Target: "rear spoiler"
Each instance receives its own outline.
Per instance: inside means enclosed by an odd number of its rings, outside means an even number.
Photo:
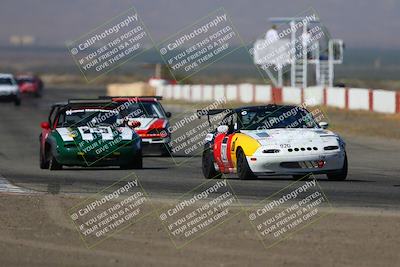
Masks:
[[[199,119],[203,116],[211,116],[219,114],[226,111],[231,111],[231,109],[208,109],[210,110],[204,109],[200,109],[196,111],[197,115]]]
[[[161,96],[99,96],[98,99],[110,99],[110,100],[115,98],[119,98],[123,99],[125,98],[130,99],[137,98],[141,99],[139,98],[155,99],[157,100],[161,100],[164,98]]]

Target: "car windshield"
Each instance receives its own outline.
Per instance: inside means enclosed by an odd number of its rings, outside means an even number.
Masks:
[[[121,110],[120,115],[120,117],[135,118],[165,118],[165,116],[164,112],[159,103],[153,102],[140,102],[138,103],[130,103],[128,107],[128,108]]]
[[[90,127],[97,126],[107,126],[116,125],[119,113],[112,110],[97,110],[87,109],[85,110],[68,110],[64,113],[60,115],[58,122],[58,127],[69,127],[90,126]]]
[[[240,124],[240,129],[247,130],[272,129],[283,128],[314,128],[319,126],[315,121],[311,113],[310,113],[305,110],[298,107],[288,108],[284,107],[277,110],[272,111],[267,109],[245,110],[239,111],[238,116]]]
[[[8,78],[0,78],[0,85],[13,85],[13,83],[12,79]]]

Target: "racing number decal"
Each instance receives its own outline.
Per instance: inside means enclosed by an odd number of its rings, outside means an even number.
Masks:
[[[222,141],[221,146],[221,158],[224,163],[224,165],[228,162],[227,151],[227,144],[228,138],[226,135]]]

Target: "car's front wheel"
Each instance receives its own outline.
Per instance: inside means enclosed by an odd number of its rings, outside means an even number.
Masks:
[[[348,163],[347,156],[345,153],[344,163],[342,168],[339,172],[330,174],[327,174],[327,176],[329,180],[338,181],[342,181],[346,179],[347,178],[348,170]]]
[[[238,148],[237,155],[237,172],[238,176],[241,180],[252,179],[256,178],[256,176],[251,170],[248,163],[245,155],[242,149],[240,148]]]
[[[49,164],[49,169],[52,170],[61,170],[62,168],[62,164],[60,164],[57,160],[52,154],[50,151]]]
[[[40,169],[49,169],[49,162],[46,157],[42,151],[42,149],[40,149]]]
[[[215,170],[214,163],[214,158],[211,149],[207,148],[209,149],[205,149],[202,155],[202,171],[205,178],[208,179],[216,178],[217,179],[221,178],[222,174],[219,172]]]

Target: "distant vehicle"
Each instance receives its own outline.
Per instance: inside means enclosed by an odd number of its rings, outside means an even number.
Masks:
[[[43,84],[42,80],[38,77],[34,75],[18,75],[16,78],[17,83],[19,87],[20,92],[23,93],[28,93],[32,94],[36,97],[41,97],[43,92]]]
[[[150,154],[153,153],[161,154],[162,156],[166,156],[170,155],[171,147],[170,148],[171,136],[169,129],[169,123],[168,119],[171,117],[171,113],[165,111],[160,102],[163,98],[159,96],[138,96],[136,97],[132,96],[122,97],[118,96],[114,97],[106,97],[108,96],[99,98],[109,98],[116,102],[123,103],[128,103],[127,108],[121,111],[121,115],[128,119],[140,122],[140,126],[135,129],[136,131],[142,139],[143,147],[143,151]]]
[[[267,105],[265,106],[256,106],[244,107],[228,110],[223,109],[205,111],[207,116],[214,115],[224,112],[225,117],[217,128],[206,136],[202,162],[202,168],[204,176],[209,179],[220,176],[224,173],[237,173],[240,179],[250,179],[262,175],[271,176],[290,175],[297,179],[310,173],[317,174],[326,174],[329,180],[345,180],[347,176],[348,166],[345,147],[345,143],[337,134],[325,129],[329,125],[325,122],[317,123],[307,110],[297,106]]]
[[[119,166],[124,169],[141,169],[143,164],[141,139],[135,131],[134,128],[140,125],[140,123],[130,123],[120,118],[120,114],[118,108],[118,104],[108,100],[70,100],[66,103],[57,103],[52,106],[49,116],[48,121],[41,123],[42,132],[39,137],[40,143],[40,169],[60,170],[64,166],[81,166],[85,167],[104,166]]]
[[[9,102],[14,102],[15,105],[18,106],[21,104],[21,101],[19,89],[14,77],[12,74],[1,74],[0,72],[0,101]]]

